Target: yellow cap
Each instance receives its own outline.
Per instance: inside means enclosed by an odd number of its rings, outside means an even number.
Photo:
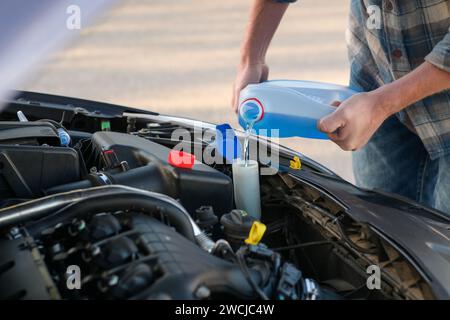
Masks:
[[[301,162],[299,157],[298,156],[294,156],[292,161],[291,159],[290,162],[290,168],[297,170],[299,170],[301,167]]]
[[[253,245],[257,245],[261,240],[267,228],[266,225],[258,221],[254,221],[253,223],[247,239],[246,238],[245,243]]]

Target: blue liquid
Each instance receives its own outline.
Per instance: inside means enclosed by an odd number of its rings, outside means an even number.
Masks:
[[[261,120],[254,123],[253,128],[256,134],[272,136],[276,134],[269,132],[273,129],[279,129],[279,138],[294,137],[299,137],[315,139],[329,139],[325,133],[320,132],[317,128],[317,124],[318,120],[315,118],[297,117],[289,115],[270,113],[266,113]],[[248,125],[241,116],[238,121],[242,127],[246,129]],[[266,134],[259,129],[267,129]]]

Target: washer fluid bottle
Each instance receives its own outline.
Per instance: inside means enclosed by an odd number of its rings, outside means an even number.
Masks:
[[[256,134],[266,135],[272,135],[270,129],[279,129],[279,138],[290,137],[300,137],[318,139],[328,139],[328,136],[317,129],[317,124],[318,120],[334,111],[335,107],[330,106],[332,102],[345,100],[358,92],[346,86],[316,82],[296,80],[275,80],[256,84],[252,84],[243,89],[240,94],[238,114],[240,125],[245,129],[252,128]],[[262,131],[259,129],[267,129],[267,132]]]

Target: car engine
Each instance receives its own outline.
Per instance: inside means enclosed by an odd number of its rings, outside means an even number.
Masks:
[[[62,122],[30,116],[29,122],[14,121],[5,113],[0,126],[0,299],[273,299],[286,300],[309,299],[425,299],[433,296],[425,279],[395,248],[362,225],[343,215],[339,204],[312,187],[297,181],[286,172],[260,178],[263,214],[261,221],[268,227],[262,241],[256,244],[249,244],[245,241],[255,220],[234,206],[231,165],[224,164],[211,166],[197,160],[188,168],[176,165],[170,160],[173,155],[173,146],[180,142],[172,140],[171,133],[180,125],[169,122],[161,122],[125,117],[113,120],[82,114],[69,121]],[[386,265],[382,280],[382,290],[370,291],[366,285],[366,269],[372,262]],[[193,147],[208,148],[208,141],[193,140]]]

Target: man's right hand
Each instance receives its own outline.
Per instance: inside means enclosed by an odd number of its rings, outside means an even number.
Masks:
[[[233,85],[232,106],[233,111],[237,113],[238,109],[240,91],[245,88],[249,84],[254,84],[262,82],[268,80],[269,67],[264,63],[257,63],[251,64],[240,65],[237,71],[237,75]]]

